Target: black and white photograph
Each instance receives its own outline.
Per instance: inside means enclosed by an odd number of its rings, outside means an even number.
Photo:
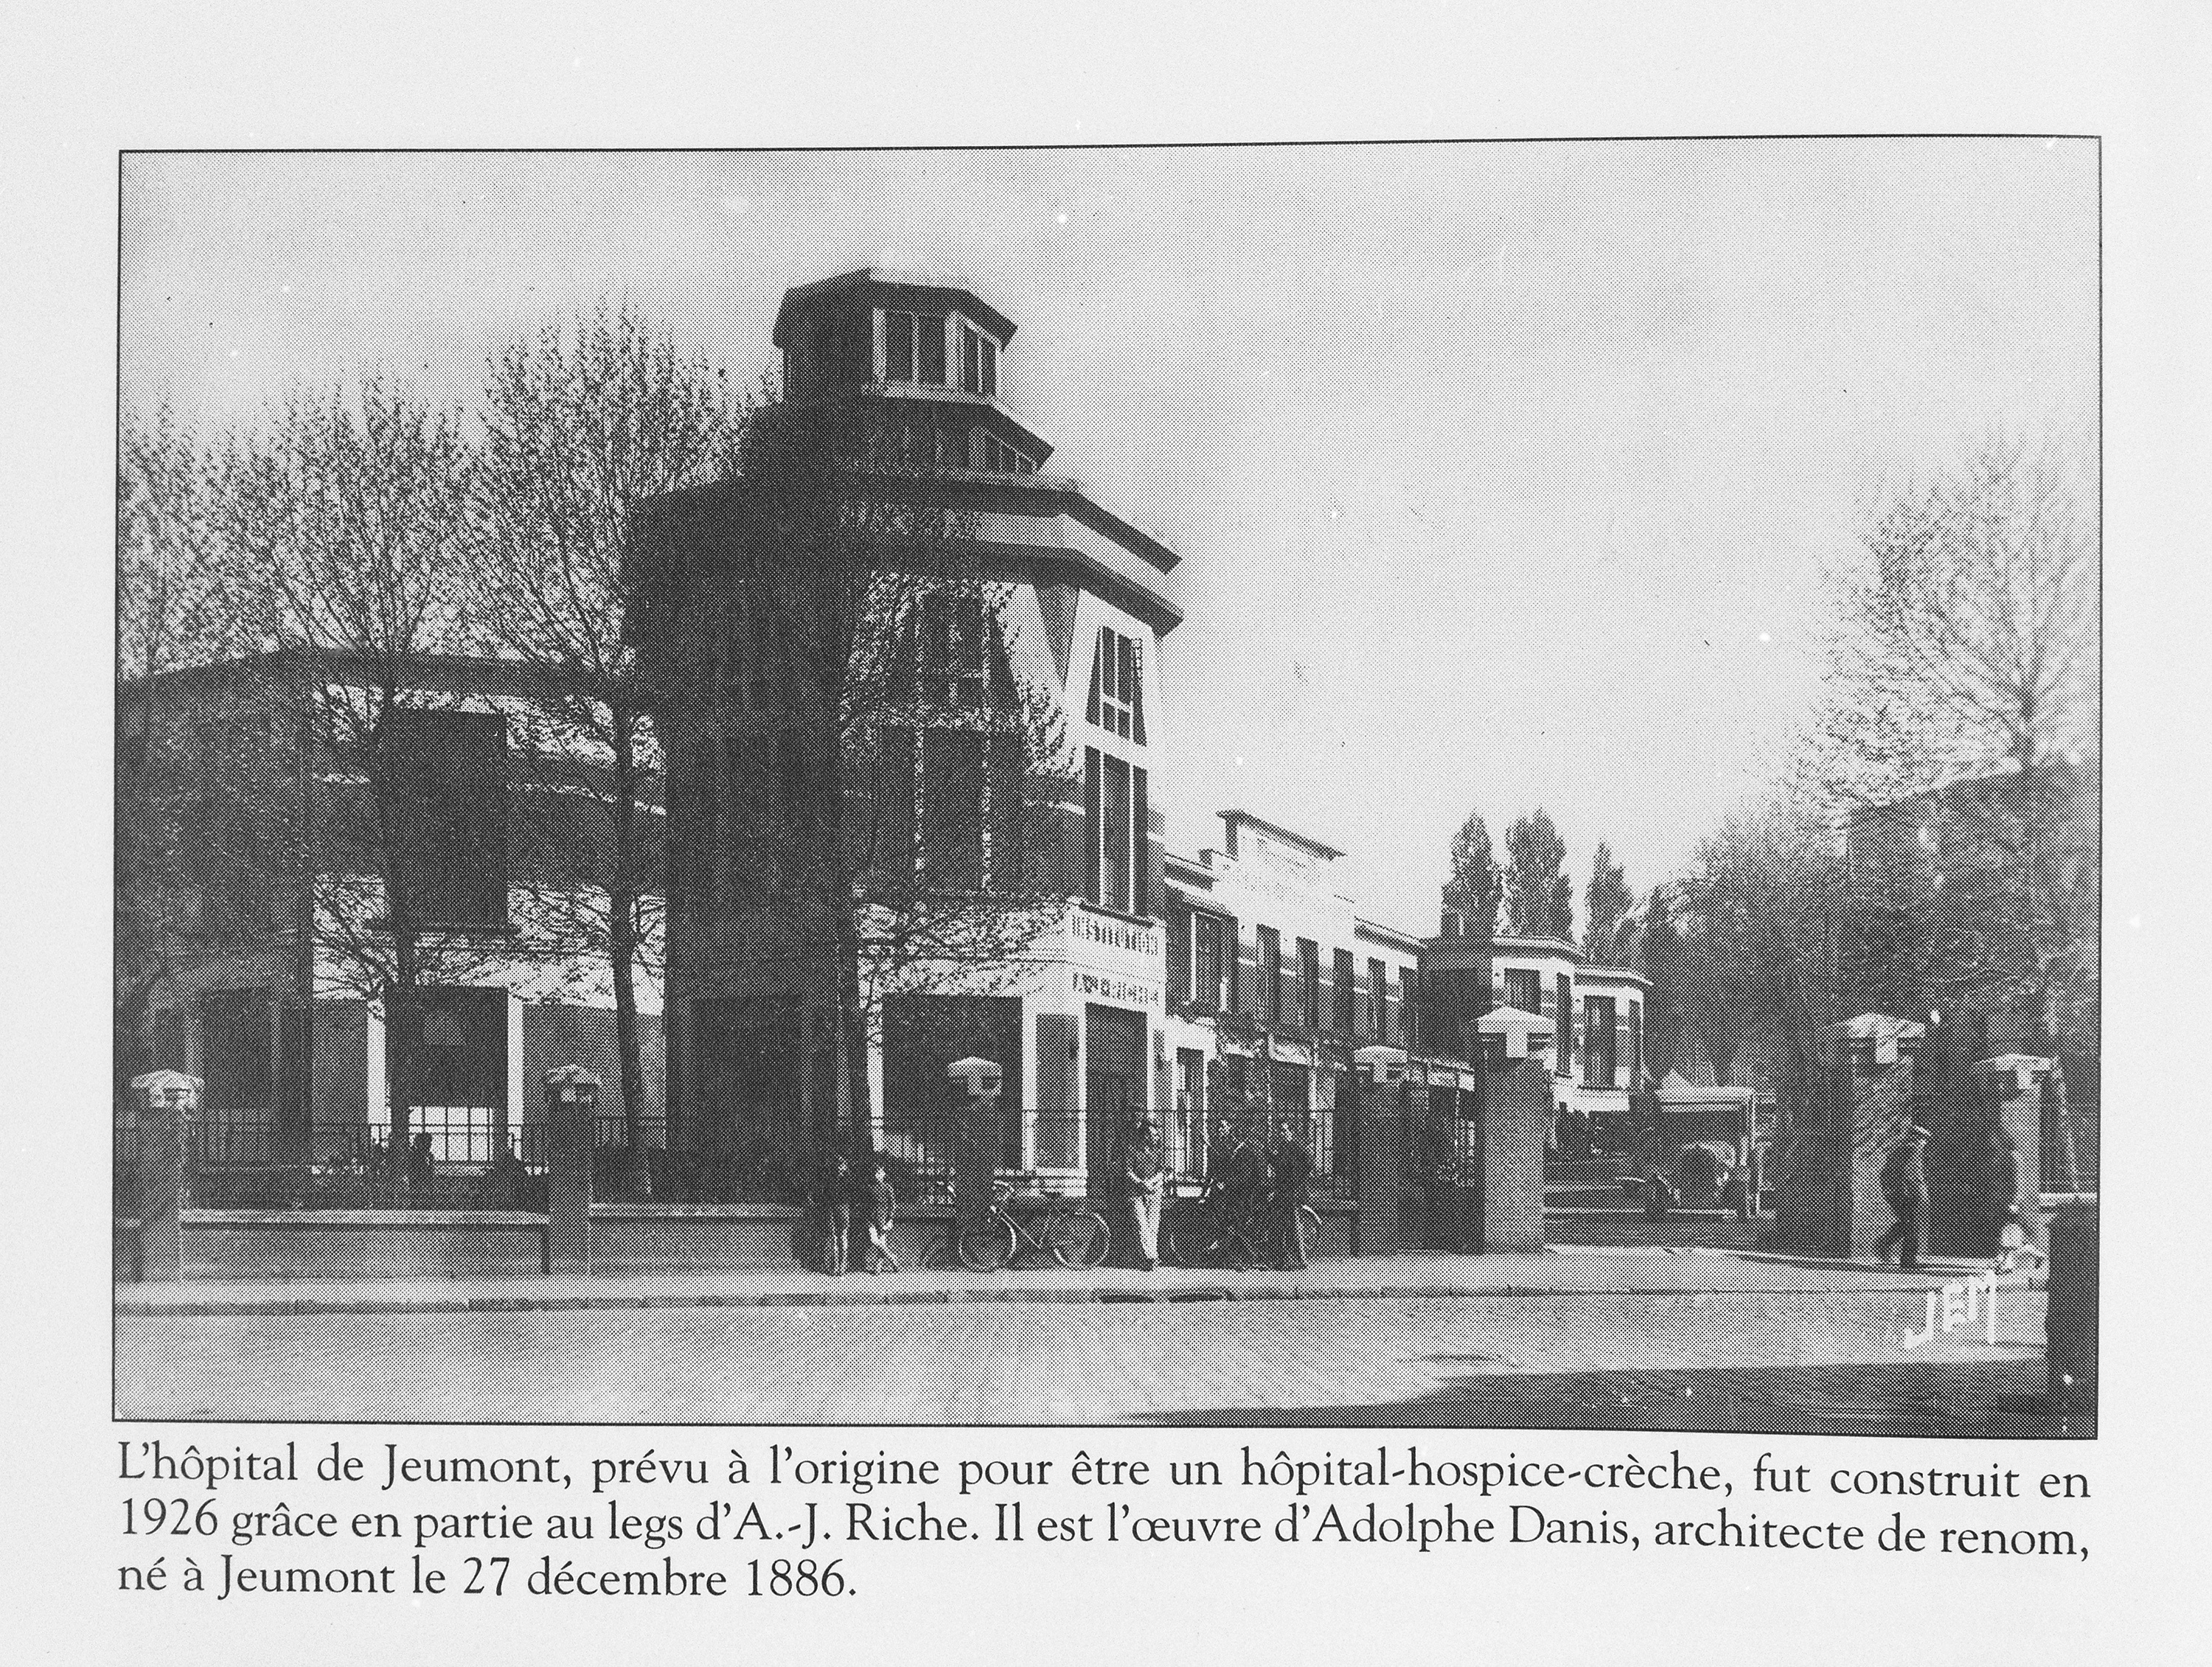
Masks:
[[[118,159],[113,818],[113,1410],[118,1419],[447,1424],[1425,1427],[2069,1439],[2098,1433],[2102,830],[2101,152],[2094,137],[1996,135],[817,150],[130,150]]]

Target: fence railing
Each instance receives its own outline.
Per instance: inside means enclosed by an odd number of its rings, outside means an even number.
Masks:
[[[196,1199],[210,1205],[269,1208],[523,1207],[543,1188],[551,1132],[542,1120],[501,1125],[477,1109],[419,1108],[409,1122],[409,1138],[429,1137],[428,1172],[406,1152],[393,1152],[389,1126],[319,1122],[307,1129],[303,1153],[296,1129],[269,1122],[207,1118],[191,1124]],[[1066,1196],[1118,1197],[1133,1118],[1146,1118],[1158,1129],[1166,1177],[1174,1190],[1194,1191],[1227,1169],[1238,1146],[1250,1147],[1263,1168],[1285,1126],[1307,1154],[1316,1197],[1351,1197],[1358,1190],[1351,1147],[1333,1110],[1205,1111],[1185,1109],[1104,1112],[1054,1108],[1003,1108],[994,1117],[994,1172],[1026,1191]],[[641,1144],[651,1151],[648,1190],[659,1202],[700,1204],[800,1204],[821,1189],[819,1160],[790,1142],[753,1136],[732,1146],[670,1151],[665,1118],[641,1119]],[[892,1110],[878,1117],[872,1135],[903,1204],[951,1204],[957,1158],[969,1134],[964,1112]],[[125,1121],[115,1126],[116,1193],[119,1208],[133,1195],[143,1129]],[[627,1148],[628,1129],[622,1116],[601,1114],[595,1124],[595,1145],[605,1153]],[[630,1171],[608,1166],[605,1195],[618,1196],[635,1182]]]
[[[1000,1177],[1042,1195],[1115,1196],[1121,1191],[1125,1147],[1135,1119],[1149,1120],[1159,1132],[1165,1172],[1171,1187],[1194,1190],[1225,1168],[1238,1145],[1251,1147],[1263,1163],[1283,1124],[1307,1153],[1316,1196],[1351,1195],[1357,1189],[1347,1143],[1338,1139],[1337,1113],[1326,1110],[1225,1113],[1185,1109],[1102,1112],[1060,1109],[1006,1108],[995,1116],[995,1168]],[[920,1202],[951,1202],[957,1154],[969,1133],[965,1113],[939,1111],[901,1113],[888,1110],[876,1129],[876,1144],[902,1195]]]

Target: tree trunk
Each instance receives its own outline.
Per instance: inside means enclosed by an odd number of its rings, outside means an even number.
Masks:
[[[618,1057],[618,1090],[623,1108],[629,1185],[637,1197],[651,1197],[651,1162],[642,1139],[641,1110],[644,1084],[634,985],[638,884],[636,840],[637,776],[635,715],[618,704],[611,709],[613,863],[609,880],[610,956]]]

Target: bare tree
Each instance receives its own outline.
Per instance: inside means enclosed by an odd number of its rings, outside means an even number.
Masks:
[[[755,415],[737,480],[659,508],[641,539],[641,563],[655,576],[635,587],[641,634],[670,645],[656,662],[662,700],[708,720],[700,745],[725,748],[729,764],[699,767],[731,788],[715,805],[687,806],[696,830],[671,870],[702,917],[721,908],[744,922],[746,967],[797,995],[802,1060],[826,1052],[830,1063],[829,1117],[856,1137],[866,1126],[866,1056],[896,999],[1005,989],[1080,885],[1063,872],[1057,824],[1074,796],[1070,746],[1056,699],[1012,662],[1006,606],[1011,587],[989,576],[955,484],[863,401],[778,404]],[[802,1068],[800,1098],[811,1099],[811,1069]]]
[[[160,684],[169,674],[249,652],[264,613],[238,565],[224,559],[216,535],[213,486],[205,447],[162,406],[150,416],[126,411],[119,426],[117,530],[116,1025],[125,1043],[141,1035],[154,988],[187,955],[197,953],[222,923],[221,915],[203,906],[213,818],[186,814],[195,793],[204,797],[224,784],[190,768],[179,729],[167,709]],[[118,1046],[118,1063],[125,1067],[136,1049]]]
[[[647,1094],[639,1037],[635,982],[640,970],[657,970],[662,910],[661,841],[648,813],[662,762],[631,646],[624,640],[625,550],[634,516],[645,502],[714,478],[734,461],[745,409],[713,366],[680,354],[671,338],[624,305],[509,345],[492,358],[482,400],[483,438],[473,485],[468,555],[483,630],[497,649],[538,672],[535,751],[582,765],[566,773],[567,800],[584,808],[593,883],[568,893],[579,929],[610,968],[620,1075],[618,1091],[637,1187],[650,1189],[639,1117]]]
[[[454,797],[450,764],[416,721],[428,709],[453,703],[422,689],[421,656],[464,646],[455,539],[468,500],[469,454],[457,416],[429,411],[383,380],[370,380],[356,392],[294,397],[267,431],[234,438],[222,459],[216,496],[222,538],[266,604],[266,625],[290,648],[313,769],[323,777],[303,883],[312,885],[314,936],[337,978],[383,1012],[394,1162],[403,1161],[416,1090],[421,992],[426,985],[461,981],[512,942],[491,943],[456,926],[440,874],[488,873],[502,884],[495,909],[504,916],[504,812],[457,833],[439,812]],[[486,849],[453,850],[457,840]],[[486,784],[503,798],[504,780]]]
[[[1779,795],[1729,817],[1696,845],[1687,875],[1674,886],[1685,940],[1680,988],[1689,1025],[1718,1081],[1729,1081],[1746,1049],[1757,1047],[1769,1072],[1788,1090],[1812,1083],[1822,1026],[1835,1014],[1835,929],[1845,904],[1844,866],[1833,829],[1816,806],[1797,796]]]
[[[2094,490],[2078,452],[2061,437],[1990,435],[1949,468],[1876,497],[1868,512],[1863,565],[1840,582],[1842,624],[1832,648],[1826,717],[1806,776],[1865,855],[1912,859],[1859,864],[1854,884],[1862,917],[1853,958],[1870,987],[1949,1013],[2018,1011],[2041,1051],[2061,1053],[2094,1028],[2097,932],[2098,541]]]

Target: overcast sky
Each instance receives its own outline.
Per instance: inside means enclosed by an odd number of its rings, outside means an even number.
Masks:
[[[1493,829],[1541,804],[1566,837],[1579,894],[1595,841],[1608,839],[1639,891],[1677,868],[1697,836],[1770,775],[1813,693],[1826,568],[1850,554],[1859,506],[1875,484],[1941,461],[1993,423],[2093,430],[2097,386],[2097,154],[2087,141],[1821,140],[1005,152],[133,157],[125,166],[120,357],[125,398],[216,428],[253,422],[287,388],[382,368],[441,398],[465,398],[495,342],[611,297],[626,297],[748,381],[772,362],[768,332],[787,286],[868,263],[959,277],[1018,323],[1000,392],[1097,499],[1178,549],[1184,624],[1168,641],[1159,789],[1177,849],[1216,843],[1215,810],[1237,805],[1346,848],[1345,886],[1370,917],[1431,931],[1450,833],[1478,807]]]

